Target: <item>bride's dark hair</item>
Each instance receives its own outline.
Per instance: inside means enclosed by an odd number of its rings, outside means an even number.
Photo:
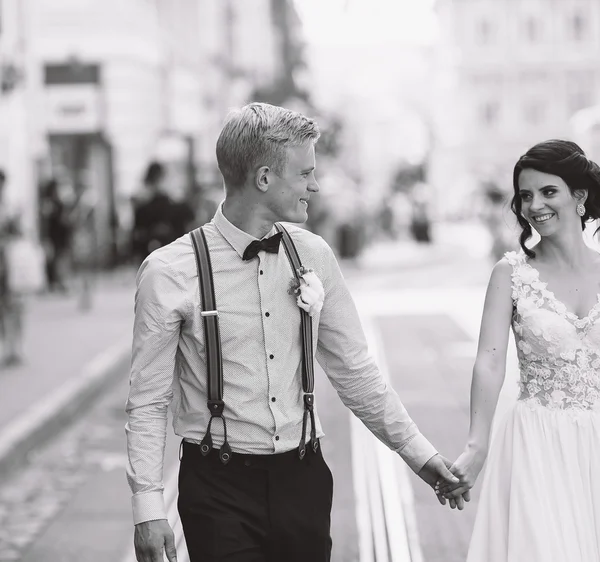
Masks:
[[[600,218],[600,167],[594,162],[588,159],[582,149],[575,143],[570,141],[553,139],[538,143],[521,156],[514,167],[513,178],[514,195],[511,202],[511,207],[522,229],[519,239],[520,245],[527,256],[531,258],[535,257],[535,253],[525,245],[532,235],[532,227],[522,214],[522,206],[519,190],[518,182],[521,171],[525,169],[532,169],[561,177],[570,189],[572,195],[578,190],[586,190],[588,195],[585,205],[586,212],[581,219],[582,231],[587,221]]]

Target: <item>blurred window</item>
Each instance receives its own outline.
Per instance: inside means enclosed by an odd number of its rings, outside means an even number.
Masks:
[[[499,106],[498,102],[494,101],[490,101],[483,103],[480,109],[481,121],[486,128],[493,128],[496,124],[498,120],[499,114]]]
[[[526,35],[528,41],[534,43],[538,41],[540,37],[540,28],[539,21],[535,17],[531,16],[526,19],[525,25],[525,29]]]
[[[582,70],[569,72],[566,77],[567,81],[567,98],[568,110],[571,114],[594,104],[596,91],[596,78],[594,72]]]
[[[526,102],[524,106],[524,118],[525,122],[532,126],[536,126],[540,125],[543,121],[545,114],[545,106],[541,99],[531,99]]]
[[[584,108],[591,106],[593,101],[591,93],[588,91],[582,89],[580,90],[576,90],[571,92],[569,96],[569,112],[574,113]]]
[[[570,19],[570,30],[571,36],[575,41],[579,41],[583,40],[586,34],[587,27],[585,19],[583,15],[579,10],[572,15]]]
[[[476,34],[477,43],[484,45],[490,44],[492,37],[492,28],[491,24],[489,20],[485,18],[480,19],[477,25]]]

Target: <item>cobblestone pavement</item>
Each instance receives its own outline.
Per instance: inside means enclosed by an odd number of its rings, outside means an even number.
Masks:
[[[74,496],[82,484],[98,471],[111,471],[117,469],[122,473],[125,461],[124,449],[115,450],[115,440],[124,442],[124,414],[122,406],[117,409],[116,404],[123,404],[123,386],[121,382],[105,396],[77,423],[64,431],[58,438],[29,457],[29,465],[2,482],[0,489],[0,562],[20,561],[27,551]],[[35,562],[54,562],[52,558],[40,558]]]

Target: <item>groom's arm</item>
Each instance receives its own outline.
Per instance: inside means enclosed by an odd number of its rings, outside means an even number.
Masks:
[[[318,333],[317,358],[344,404],[357,416],[376,437],[402,457],[416,474],[438,453],[433,446],[420,432],[402,403],[398,395],[381,374],[373,358],[369,353],[365,336],[354,302],[346,285],[336,259],[331,250],[327,245],[324,278],[325,298],[320,317]]]
[[[163,466],[167,424],[167,411],[173,395],[172,386],[175,368],[175,357],[179,339],[180,327],[187,306],[185,284],[183,280],[171,270],[168,263],[153,255],[146,259],[140,268],[137,277],[130,385],[126,409],[128,416],[126,428],[128,458],[127,477],[133,495],[132,500],[134,524],[167,518],[163,497]]]

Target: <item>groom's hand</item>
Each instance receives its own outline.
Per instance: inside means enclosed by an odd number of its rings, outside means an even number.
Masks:
[[[425,464],[418,474],[418,476],[435,490],[438,482],[454,488],[461,482],[448,468],[452,466],[451,462],[440,454],[436,454]],[[450,499],[450,506],[463,509],[464,505],[463,496]],[[446,499],[440,494],[438,494],[438,500],[442,505],[446,505]],[[469,501],[470,497],[465,497],[465,501]]]
[[[452,500],[461,496],[469,501],[466,494],[470,494],[469,490],[473,487],[483,467],[485,461],[486,455],[474,448],[467,446],[465,450],[450,468],[451,472],[460,479],[460,485],[454,485],[443,482],[436,484],[436,494],[443,496],[450,500],[452,507]]]
[[[135,526],[134,543],[137,562],[162,562],[163,558],[163,549],[169,562],[177,562],[177,558],[173,532],[167,520],[161,519],[140,523]]]

